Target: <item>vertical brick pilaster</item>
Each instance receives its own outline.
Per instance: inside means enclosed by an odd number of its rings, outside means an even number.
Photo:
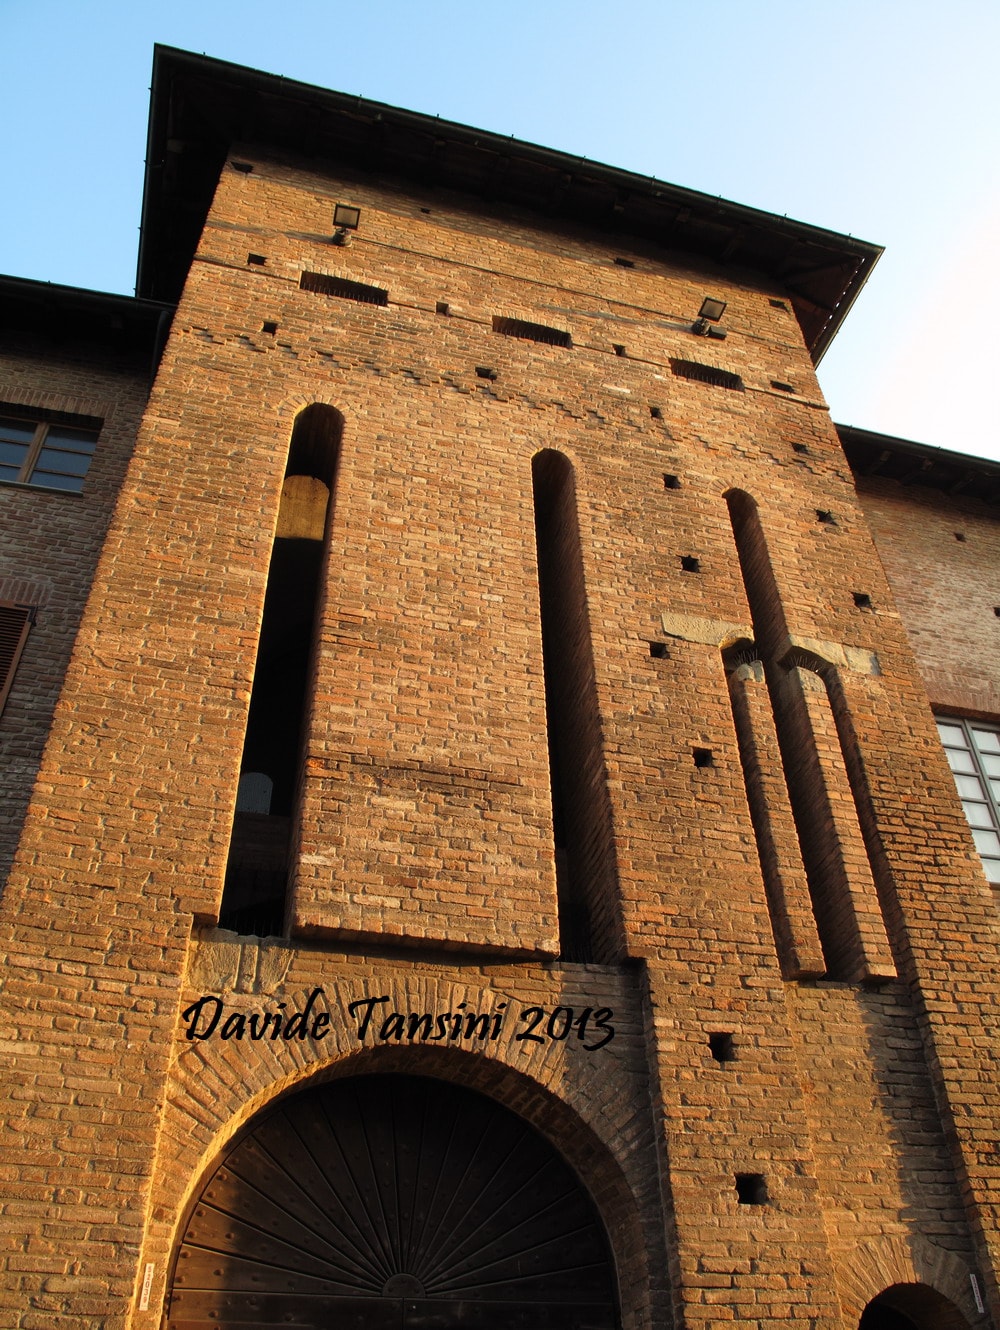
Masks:
[[[815,1327],[841,1325],[836,1289],[798,1072],[785,1025],[787,1015],[781,984],[742,985],[735,965],[722,972],[710,986],[676,973],[671,965],[652,958],[646,971],[651,1080],[665,1211],[672,1232],[675,1324],[685,1330],[712,1330],[720,1324]],[[720,1066],[710,1053],[706,1034],[722,1021],[735,1031],[736,1059]],[[762,1176],[766,1199],[757,1204],[742,1203],[736,1188],[737,1174]],[[767,1114],[749,1121],[742,1106],[748,1100],[767,1103]]]

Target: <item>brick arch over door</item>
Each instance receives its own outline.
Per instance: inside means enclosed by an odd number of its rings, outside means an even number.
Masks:
[[[888,1288],[865,1307],[859,1322],[859,1330],[969,1330],[969,1322],[951,1301],[929,1286],[919,1283],[899,1283]]]
[[[852,1247],[838,1265],[837,1277],[846,1324],[858,1324],[868,1308],[888,1306],[907,1315],[922,1330],[929,1324],[936,1330],[963,1330],[967,1326],[986,1325],[986,1319],[978,1313],[971,1285],[972,1269],[960,1255],[940,1247],[918,1234],[906,1235],[884,1235]],[[948,1313],[938,1321],[923,1322],[913,1315],[914,1299],[916,1307]],[[896,1295],[901,1292],[904,1301],[899,1305]],[[871,1328],[866,1322],[865,1330],[878,1326],[877,1319]]]
[[[618,1324],[618,1301],[610,1243],[593,1199],[553,1146],[520,1117],[478,1092],[427,1077],[392,1074],[346,1077],[290,1095],[252,1121],[204,1183],[190,1210],[175,1261],[166,1322],[168,1330],[224,1329],[276,1324],[335,1325],[355,1330],[402,1330],[409,1326],[499,1328],[544,1326],[548,1330],[613,1330]]]

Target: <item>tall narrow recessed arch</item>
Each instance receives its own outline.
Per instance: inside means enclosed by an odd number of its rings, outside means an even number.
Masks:
[[[786,614],[756,501],[743,490],[731,490],[725,495],[774,720],[783,769],[817,929],[828,975],[832,979],[879,981],[896,976],[870,863],[859,820],[859,793],[852,782],[828,688],[836,669],[810,652],[792,649]],[[815,972],[810,960],[804,968],[801,961],[812,949],[804,931],[798,928],[800,942],[778,947],[787,974]],[[790,917],[774,919],[776,936],[788,935]],[[781,892],[770,890],[772,909]],[[761,855],[766,878],[769,869]],[[754,779],[751,767],[743,769]]]
[[[769,702],[764,666],[757,646],[743,638],[729,644],[722,652],[750,815],[767,896],[776,949],[783,972],[788,979],[823,976],[825,965],[792,816],[772,709]]]
[[[573,468],[565,456],[549,448],[536,454],[532,463],[533,490],[550,774],[561,945],[564,960],[612,960],[619,949],[619,915],[617,874],[576,503]]]
[[[293,427],[272,548],[241,769],[241,778],[219,924],[245,934],[267,935],[282,932],[291,830],[296,792],[326,534],[329,525],[343,423],[340,413],[328,405],[312,404],[299,413]]]

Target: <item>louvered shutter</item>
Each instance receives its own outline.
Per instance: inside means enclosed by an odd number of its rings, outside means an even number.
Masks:
[[[31,607],[0,603],[0,712],[2,710],[10,690],[16,668],[31,624],[32,612]]]

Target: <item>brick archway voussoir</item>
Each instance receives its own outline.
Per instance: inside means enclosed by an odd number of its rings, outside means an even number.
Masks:
[[[971,1269],[961,1257],[919,1236],[909,1237],[895,1235],[873,1239],[835,1257],[835,1270],[846,1326],[856,1326],[864,1309],[870,1301],[892,1286],[900,1284],[921,1284],[933,1289],[951,1301],[971,1325],[985,1324],[985,1317],[976,1310],[970,1279]]]

